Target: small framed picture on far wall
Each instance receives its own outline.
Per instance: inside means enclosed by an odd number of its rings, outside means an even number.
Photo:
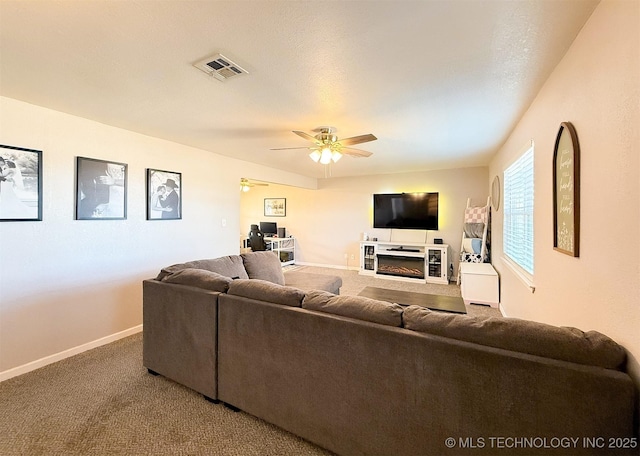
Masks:
[[[264,216],[273,216],[282,217],[286,216],[286,198],[264,198]]]
[[[176,220],[182,218],[182,180],[181,173],[177,172],[154,169],[147,169],[147,220]]]

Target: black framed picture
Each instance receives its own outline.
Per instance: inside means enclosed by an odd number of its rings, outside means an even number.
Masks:
[[[147,169],[147,220],[155,220],[182,219],[182,200],[181,196],[182,182],[181,173],[154,169]]]
[[[264,198],[264,216],[273,216],[282,217],[286,216],[286,198]]]
[[[0,221],[42,221],[42,151],[4,145],[0,145]]]
[[[77,157],[76,168],[76,220],[119,220],[126,219],[127,213],[127,164],[84,157]]]

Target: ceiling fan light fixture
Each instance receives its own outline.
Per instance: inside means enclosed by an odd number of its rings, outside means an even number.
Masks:
[[[323,164],[328,164],[331,162],[332,158],[332,152],[330,148],[326,147],[322,149],[322,150],[320,158],[320,163]]]
[[[350,137],[339,140],[335,133],[335,127],[319,127],[313,132],[320,132],[314,136],[302,131],[294,130],[293,133],[314,144],[314,147],[297,147],[273,148],[270,150],[303,149],[312,150],[309,156],[314,162],[322,164],[326,166],[339,161],[343,155],[347,155],[355,157],[369,157],[373,153],[351,148],[352,145],[373,141],[378,139],[372,134],[368,134]]]

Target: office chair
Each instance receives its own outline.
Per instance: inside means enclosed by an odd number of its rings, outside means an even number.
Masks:
[[[252,224],[251,229],[249,233],[249,240],[250,246],[252,251],[263,251],[267,250],[267,244],[264,239],[264,235],[263,234],[258,227],[258,225]]]

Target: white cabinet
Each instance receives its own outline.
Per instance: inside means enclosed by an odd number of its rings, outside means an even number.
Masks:
[[[270,244],[271,249],[279,258],[281,262],[282,266],[287,266],[295,263],[295,256],[296,242],[295,238],[291,237],[284,238],[270,237],[265,237],[265,241]]]
[[[492,307],[498,307],[499,303],[499,282],[497,273],[490,263],[460,263],[461,283],[461,293],[465,304],[475,303],[476,304],[486,304]]]
[[[362,241],[360,245],[360,274],[400,280],[448,284],[448,252],[449,246],[444,244],[399,243],[368,241]]]
[[[448,245],[440,244],[436,245],[432,245],[427,248],[427,255],[426,259],[427,263],[427,277],[426,279],[427,283],[437,283],[448,284]]]
[[[360,247],[360,274],[369,275],[375,274],[376,266],[376,243],[372,242],[361,242]]]

